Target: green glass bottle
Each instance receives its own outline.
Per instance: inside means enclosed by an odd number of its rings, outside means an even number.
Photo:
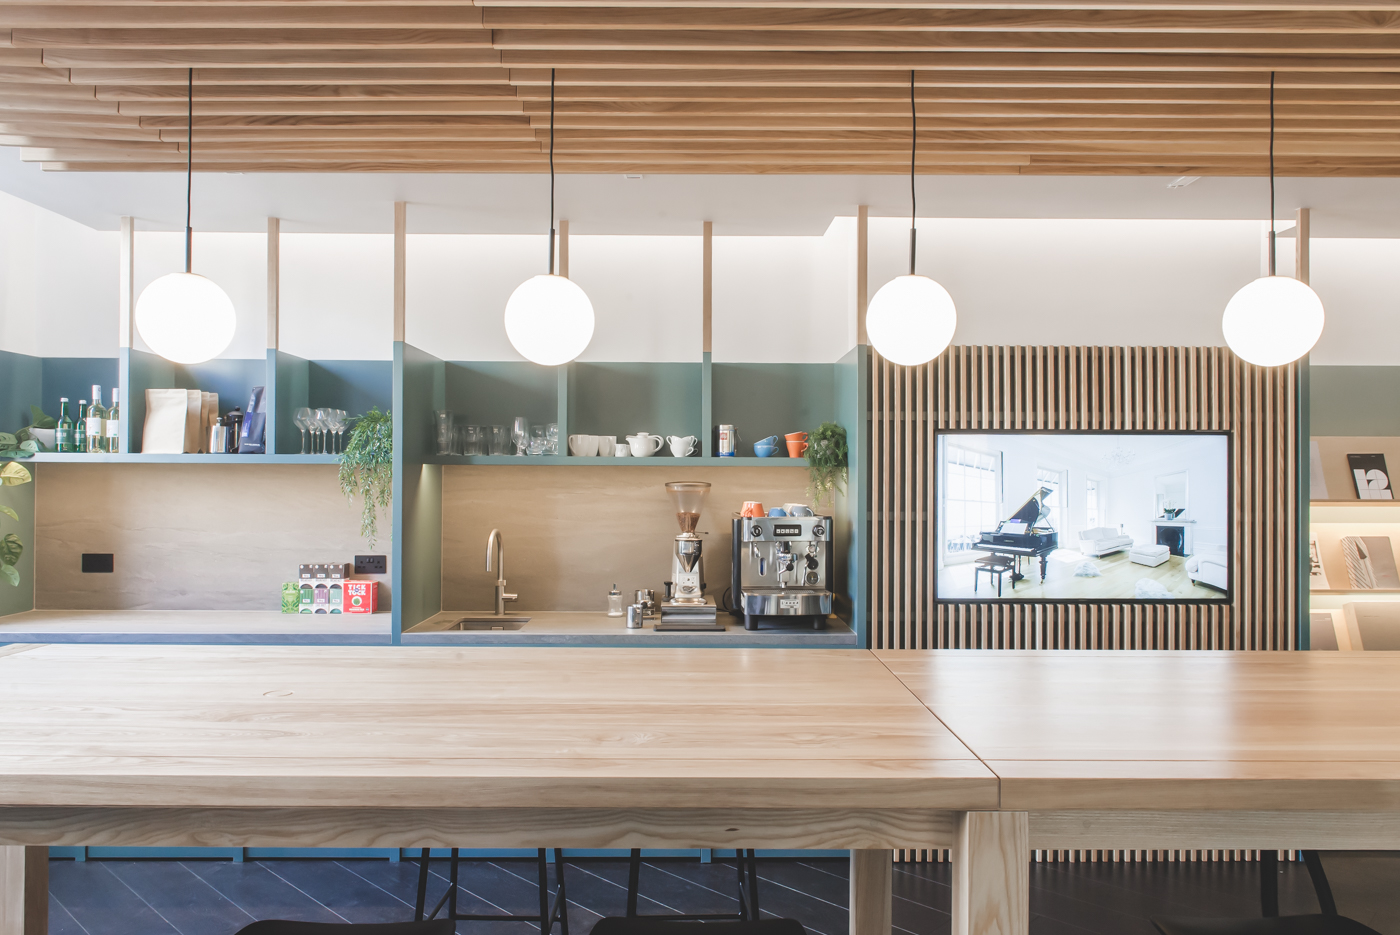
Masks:
[[[119,388],[113,386],[111,394],[112,405],[107,414],[105,424],[105,444],[104,449],[107,453],[114,454],[120,453],[120,417]]]
[[[69,401],[66,397],[60,399],[60,414],[57,424],[55,440],[57,451],[62,452],[76,452],[76,426],[69,409]]]
[[[89,406],[87,400],[80,400],[75,425],[75,439],[74,452],[85,453],[87,449],[86,440],[86,424]]]
[[[83,450],[89,453],[101,453],[105,451],[105,441],[107,412],[102,403],[102,389],[100,385],[94,384],[92,388],[92,401],[87,409],[85,423],[85,445]]]

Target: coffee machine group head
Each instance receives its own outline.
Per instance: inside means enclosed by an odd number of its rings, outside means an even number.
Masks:
[[[824,516],[785,517],[741,517],[733,520],[733,614],[743,618],[746,629],[755,630],[763,626],[804,625],[823,630],[827,616],[832,612],[832,518]]]
[[[704,503],[712,485],[704,482],[670,482],[665,485],[672,498],[680,531],[674,542],[670,604],[707,604],[704,592],[705,587],[702,558],[702,540],[696,532]]]

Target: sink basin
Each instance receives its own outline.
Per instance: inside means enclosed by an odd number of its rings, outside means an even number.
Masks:
[[[450,630],[467,630],[478,631],[501,630],[520,630],[531,618],[527,616],[518,616],[512,615],[498,616],[491,614],[469,614],[460,618],[455,622],[448,625],[445,629]]]

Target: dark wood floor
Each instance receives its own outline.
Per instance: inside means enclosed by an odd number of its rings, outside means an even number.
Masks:
[[[379,922],[411,919],[417,872],[416,863],[375,860],[270,860],[241,863],[207,860],[51,860],[51,935],[230,935],[255,919],[278,918],[331,922]],[[1154,915],[1258,915],[1258,872],[1255,864],[1032,864],[1032,935],[1154,935],[1148,918]],[[813,935],[844,935],[847,931],[847,868],[845,860],[819,858],[806,860],[766,859],[760,862],[760,905],[764,915],[797,917]],[[735,907],[733,864],[664,859],[646,861],[642,878],[642,913],[730,911]],[[894,923],[898,934],[943,935],[950,930],[948,864],[903,864],[895,869]],[[460,912],[529,912],[536,904],[533,861],[498,860],[464,865]],[[570,935],[585,935],[599,917],[624,913],[626,862],[583,858],[567,864]],[[1283,866],[1280,900],[1286,912],[1316,911],[1305,871],[1297,865]],[[505,923],[460,923],[459,931],[482,935],[530,935],[530,926]],[[429,902],[435,902],[446,886],[447,862],[434,860]]]

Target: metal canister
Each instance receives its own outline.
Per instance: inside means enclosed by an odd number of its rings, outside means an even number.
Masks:
[[[734,457],[736,453],[736,446],[738,437],[733,425],[720,424],[718,428],[718,455],[722,457]]]
[[[639,629],[644,627],[644,621],[645,613],[642,605],[638,604],[627,605],[626,612],[626,626],[630,629]]]
[[[221,418],[211,425],[208,447],[209,453],[226,453],[228,427],[224,420]]]

